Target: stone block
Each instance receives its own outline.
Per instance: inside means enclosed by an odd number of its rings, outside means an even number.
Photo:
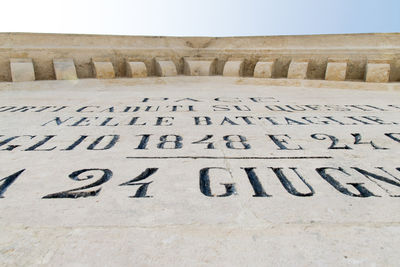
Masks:
[[[197,60],[185,59],[184,66],[184,71],[185,75],[192,76],[211,76],[213,73],[213,60]]]
[[[368,62],[366,68],[365,80],[366,82],[370,82],[385,83],[389,81],[390,69],[390,65],[389,63],[381,62]]]
[[[0,180],[0,266],[131,266],[133,261],[136,266],[199,266],[263,266],[270,262],[278,266],[296,266],[325,265],[340,266],[357,265],[398,266],[400,261],[400,212],[396,212],[400,205],[399,118],[400,91],[396,83],[336,82],[305,80],[179,76],[163,78],[123,79],[87,79],[76,81],[42,81],[15,83],[0,82],[0,150],[1,157]]]
[[[267,61],[261,61],[257,62],[257,63],[254,70],[254,77],[259,78],[272,78],[273,69],[275,64],[275,62],[274,60],[271,60]]]
[[[115,74],[114,69],[112,63],[108,61],[92,60],[93,65],[94,69],[94,73],[96,78],[99,79],[110,79],[115,78]]]
[[[177,75],[177,71],[176,66],[173,61],[169,60],[155,60],[155,68],[157,76],[164,77],[171,76],[175,76]]]
[[[77,79],[77,75],[73,59],[65,58],[67,59],[53,59],[53,64],[56,77],[57,80],[75,80]]]
[[[346,77],[347,66],[347,62],[345,61],[333,61],[328,60],[328,62],[325,75],[325,80],[338,81],[344,81]]]
[[[225,63],[223,71],[223,76],[239,77],[242,76],[243,72],[244,61],[242,60],[230,60]]]
[[[15,59],[10,59],[10,64],[12,80],[14,82],[30,81],[34,81],[35,79],[34,67],[33,64],[32,59],[28,58],[13,58]]]
[[[300,61],[292,60],[289,66],[287,78],[292,79],[306,79],[307,75],[308,65],[309,64],[308,61]]]
[[[140,62],[128,61],[126,63],[127,72],[127,76],[129,77],[136,78],[140,78],[147,77],[147,70],[146,66],[144,62]]]

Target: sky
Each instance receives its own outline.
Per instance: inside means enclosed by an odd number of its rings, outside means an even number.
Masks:
[[[110,1],[98,0],[3,0],[0,21],[0,32],[31,32],[97,34],[130,35],[175,36],[250,36],[354,33],[400,32],[400,0],[264,0],[116,0]]]

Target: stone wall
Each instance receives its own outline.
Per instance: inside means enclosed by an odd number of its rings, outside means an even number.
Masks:
[[[295,78],[300,79],[364,81],[373,82],[400,82],[400,34],[360,34],[338,35],[290,36],[212,38],[210,37],[152,37],[41,34],[3,33],[0,38],[0,81],[16,81],[21,79],[13,79],[12,71],[16,71],[15,76],[23,76],[22,80],[55,80],[53,79],[135,77],[136,71],[132,72],[129,62],[143,62],[144,66],[136,65],[140,77],[147,76],[192,75],[223,75],[266,78]],[[177,68],[172,72],[164,73],[158,62],[170,62],[169,68]],[[10,68],[10,62],[20,61],[25,60],[25,68]],[[55,69],[54,61],[58,62],[61,58],[71,63]],[[57,77],[56,73],[68,68],[69,74]],[[31,61],[32,67],[27,67],[26,60]],[[97,75],[105,70],[109,75]],[[95,62],[110,62],[106,64],[97,64]],[[30,73],[18,75],[22,71]],[[101,69],[96,70],[96,64]],[[191,71],[190,67],[198,70]],[[304,62],[300,66],[297,62]]]

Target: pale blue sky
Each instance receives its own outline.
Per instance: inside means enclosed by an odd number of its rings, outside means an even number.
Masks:
[[[39,32],[138,35],[197,36],[229,36],[262,35],[315,34],[346,33],[400,32],[400,0],[298,0],[204,0],[200,1],[190,0],[115,0],[111,1],[99,0],[66,0],[62,1],[52,0],[5,0],[2,4],[2,13],[0,17],[0,32]]]

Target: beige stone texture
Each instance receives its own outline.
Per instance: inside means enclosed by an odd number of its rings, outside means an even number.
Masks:
[[[93,59],[95,60],[92,61],[95,77],[98,79],[111,79],[115,78],[115,74],[114,69],[112,62],[106,61],[102,61]]]
[[[400,134],[388,138],[387,133],[399,133],[400,83],[335,82],[322,80],[260,79],[241,77],[210,76],[206,77],[178,76],[140,79],[123,78],[106,80],[94,79],[81,79],[73,81],[39,81],[22,83],[0,82],[0,158],[2,165],[0,169],[0,262],[2,266],[233,266],[397,266],[399,261],[400,227],[399,177]],[[209,167],[210,197],[201,192],[201,171]],[[331,167],[328,172],[343,188],[336,188],[315,170],[322,167]],[[354,167],[382,175],[393,182],[389,183],[360,174]],[[354,185],[370,190],[376,196],[360,197],[350,195],[359,193]],[[22,170],[21,174],[4,190],[5,178]],[[146,198],[133,197],[142,186],[147,186]],[[59,196],[81,193],[77,198],[55,198],[54,193],[65,192]],[[267,196],[254,196],[257,183],[261,185]],[[235,193],[223,197],[227,188],[235,188]],[[105,170],[113,172],[107,179],[103,178]],[[313,194],[303,181],[313,188]],[[360,133],[361,141],[353,136]],[[120,137],[112,144],[113,136]]]
[[[127,76],[133,78],[140,78],[147,77],[147,70],[146,66],[144,62],[138,62],[128,61],[126,62],[127,72]]]
[[[271,60],[267,61],[258,61],[256,64],[254,71],[254,77],[257,78],[272,78],[274,66],[275,64],[275,60]]]
[[[32,59],[28,58],[12,58],[14,59],[10,59],[10,67],[11,71],[12,81],[16,82],[33,81],[35,80],[34,66],[33,65]]]
[[[213,75],[213,68],[214,60],[210,60],[192,59],[186,59],[185,57],[184,68],[184,74],[190,76],[209,76]]]
[[[398,249],[400,245],[400,130],[400,71],[399,64],[400,34],[374,34],[219,38],[205,37],[139,37],[80,35],[16,34],[5,33],[0,36],[0,162],[0,266],[7,266],[298,266],[397,266],[400,260]],[[11,82],[10,58],[31,57],[35,62],[36,82]],[[366,63],[382,64],[372,59],[387,60],[391,63],[390,82],[364,82]],[[57,80],[52,63],[54,58],[71,58],[75,64],[78,81]],[[325,76],[328,58],[348,58],[346,81],[326,81]],[[184,76],[186,59],[203,61],[215,58],[213,76]],[[274,79],[255,79],[252,75],[260,58],[275,58]],[[122,78],[128,73],[127,61],[143,61],[150,77],[143,79]],[[286,79],[291,60],[298,62],[304,58],[309,62],[308,71],[302,64],[294,73],[305,72],[309,79]],[[94,79],[92,60],[112,72],[118,79]],[[223,76],[226,69],[236,77]],[[247,63],[241,68],[237,57]],[[206,70],[207,63],[199,67]]]
[[[242,76],[243,75],[244,61],[242,60],[230,60],[225,63],[223,71],[223,76],[238,77]]]
[[[287,78],[292,79],[306,79],[307,77],[307,73],[309,62],[307,61],[300,61],[292,60],[289,66],[287,77]]]
[[[343,81],[346,79],[347,63],[346,61],[335,61],[331,60],[333,61],[328,61],[326,70],[325,79],[325,80],[338,81]]]
[[[126,77],[126,59],[133,59],[144,62],[147,67],[149,76],[157,76],[156,67],[152,58],[169,60],[173,61],[179,74],[184,73],[184,58],[216,58],[214,75],[223,75],[224,63],[229,60],[238,58],[246,60],[244,76],[253,76],[254,67],[260,58],[275,58],[274,78],[280,78],[287,77],[288,69],[291,59],[308,59],[310,63],[307,79],[325,80],[326,67],[328,58],[348,58],[348,65],[346,79],[350,81],[365,81],[366,62],[377,59],[390,61],[391,66],[389,82],[400,82],[400,33],[364,34],[324,35],[292,36],[231,37],[218,38],[210,37],[166,37],[116,36],[56,34],[0,33],[0,81],[12,81],[9,62],[11,58],[32,58],[34,62],[36,80],[56,80],[52,62],[54,58],[70,58],[74,60],[77,75],[80,79],[93,78],[93,66],[90,62],[92,58],[106,59],[114,64],[115,77]]]
[[[176,76],[177,74],[177,70],[176,66],[174,62],[170,60],[160,60],[156,59],[155,62],[155,67],[157,76],[164,77],[172,76]]]
[[[368,62],[366,68],[365,81],[367,82],[384,83],[389,81],[390,69],[390,64],[388,63],[373,63]]]
[[[59,80],[75,80],[77,79],[77,75],[75,65],[73,61],[73,59],[66,59],[60,58],[58,59],[53,59],[54,71],[55,71],[56,79]]]

